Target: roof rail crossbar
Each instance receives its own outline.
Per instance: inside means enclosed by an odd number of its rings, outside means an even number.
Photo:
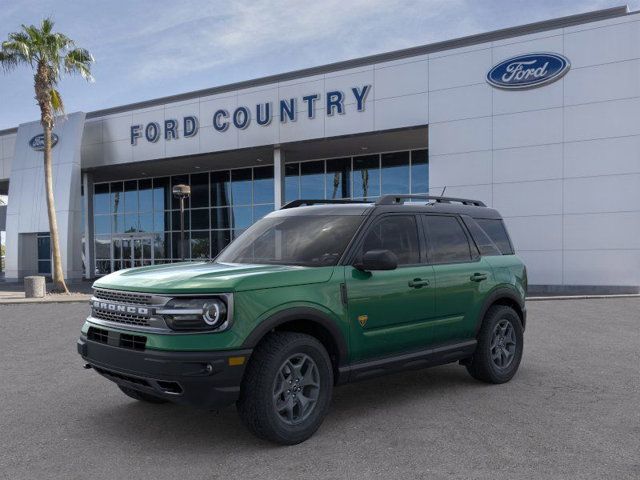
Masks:
[[[400,194],[402,195],[384,195],[377,200],[376,205],[385,205],[402,204],[406,200],[425,200],[427,201],[432,200],[438,203],[460,203],[464,205],[482,207],[487,207],[484,203],[478,200],[450,197],[426,195]]]
[[[287,203],[280,208],[285,209],[294,208],[302,206],[309,206],[321,204],[356,204],[371,203],[371,202],[343,199],[298,199]]]

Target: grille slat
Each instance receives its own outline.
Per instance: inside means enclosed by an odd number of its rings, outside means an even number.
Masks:
[[[94,297],[101,300],[117,302],[140,305],[150,305],[152,302],[152,295],[132,292],[122,292],[110,290],[106,290],[97,288],[94,291]]]
[[[99,319],[130,325],[143,326],[149,326],[151,325],[148,317],[133,314],[123,313],[116,313],[109,311],[94,308],[92,316]]]

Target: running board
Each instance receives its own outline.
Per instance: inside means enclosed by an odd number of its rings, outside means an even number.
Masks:
[[[442,345],[423,350],[361,362],[339,368],[339,374],[337,384],[343,384],[367,379],[399,371],[419,369],[455,362],[471,356],[474,352],[477,344],[476,339],[453,344]]]

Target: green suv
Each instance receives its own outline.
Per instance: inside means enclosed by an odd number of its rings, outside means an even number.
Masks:
[[[87,366],[117,384],[128,397],[152,403],[172,402],[210,409],[235,403],[245,425],[259,437],[286,445],[304,441],[317,430],[328,411],[334,386],[396,371],[460,362],[476,380],[503,384],[515,375],[522,357],[527,280],[525,266],[515,254],[500,214],[478,201],[441,197],[386,195],[375,202],[298,200],[258,221],[210,262],[194,262],[152,266],[118,271],[95,281],[91,310],[76,346]]]

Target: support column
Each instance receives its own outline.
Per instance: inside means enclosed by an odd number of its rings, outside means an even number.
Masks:
[[[274,149],[274,202],[276,210],[282,207],[285,203],[285,153],[278,145]]]
[[[84,195],[83,198],[84,220],[83,230],[84,232],[84,276],[86,280],[95,277],[94,231],[93,226],[93,174],[85,172],[82,176],[82,182]]]

